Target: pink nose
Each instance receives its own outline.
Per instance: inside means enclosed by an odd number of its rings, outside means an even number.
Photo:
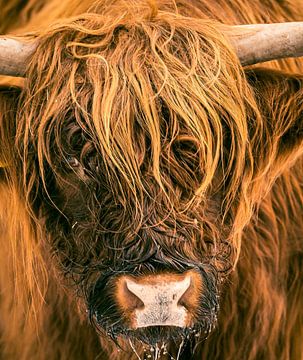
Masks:
[[[136,329],[151,326],[172,326],[185,327],[190,326],[194,312],[198,308],[200,296],[203,287],[202,278],[194,269],[182,274],[174,274],[170,273],[147,275],[139,277],[124,275],[117,279],[116,288],[116,300],[131,328]]]

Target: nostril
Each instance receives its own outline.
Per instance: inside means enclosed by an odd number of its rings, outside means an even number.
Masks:
[[[120,298],[124,308],[129,311],[132,311],[136,309],[140,309],[144,308],[144,304],[142,300],[130,290],[127,284],[127,280],[122,280],[122,284],[120,284]]]
[[[186,308],[187,309],[189,309],[191,301],[191,295],[193,295],[192,283],[192,281],[187,289],[179,299],[177,303],[177,306],[182,306]]]
[[[202,294],[203,290],[203,285],[201,276],[197,273],[193,271],[191,273],[189,278],[190,280],[189,284],[187,288],[179,299],[177,303],[177,306],[181,306],[185,308],[186,310],[190,312],[194,312],[199,306],[200,298],[200,294]]]

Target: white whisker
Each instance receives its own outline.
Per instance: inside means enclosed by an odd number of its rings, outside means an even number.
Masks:
[[[141,360],[141,358],[137,352],[131,340],[132,339],[129,339],[129,343],[132,349],[136,356],[137,356],[138,360]]]

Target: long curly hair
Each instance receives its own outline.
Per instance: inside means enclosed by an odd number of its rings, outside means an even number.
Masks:
[[[197,1],[105,1],[89,2],[81,15],[62,4],[38,30],[33,16],[22,29],[33,30],[29,36],[39,37],[39,47],[28,67],[27,78],[22,89],[2,89],[0,98],[1,120],[0,134],[2,174],[1,237],[9,239],[0,252],[10,256],[1,264],[8,272],[0,274],[1,302],[6,326],[2,336],[4,354],[9,358],[32,359],[61,359],[92,358],[133,359],[143,355],[143,348],[130,351],[128,343],[115,339],[120,333],[113,323],[119,321],[117,309],[110,309],[105,324],[98,320],[99,299],[104,293],[103,283],[124,271],[139,274],[165,269],[177,271],[196,267],[202,270],[207,284],[207,308],[200,311],[211,320],[199,330],[214,332],[196,350],[198,359],[295,359],[300,353],[299,335],[302,331],[302,288],[299,283],[302,247],[299,237],[303,195],[300,178],[302,174],[300,157],[302,150],[298,120],[302,111],[302,77],[269,70],[251,69],[244,71],[224,33],[225,23],[289,20],[296,20],[298,9],[271,1],[251,5],[243,0],[234,4]],[[301,61],[289,60],[271,63],[270,67],[294,73],[303,69]],[[100,332],[106,332],[127,351],[122,353],[113,341],[103,337],[99,340],[93,328]],[[33,3],[39,18],[47,7]],[[219,3],[226,11],[220,19]]]

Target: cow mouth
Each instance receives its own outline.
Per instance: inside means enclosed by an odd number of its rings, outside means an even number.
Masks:
[[[125,330],[120,333],[123,337],[130,339],[138,340],[143,343],[154,346],[160,343],[166,343],[173,342],[177,344],[181,342],[185,342],[187,340],[197,338],[206,338],[215,326],[214,324],[209,324],[205,327],[198,325],[188,328],[184,328],[172,326],[151,326],[144,328],[133,330]]]
[[[203,342],[209,335],[216,325],[214,321],[209,320],[203,324],[198,324],[192,327],[184,328],[172,326],[153,326],[132,330],[121,328],[117,328],[107,329],[106,335],[110,337],[121,351],[129,352],[130,351],[135,353],[138,358],[152,360],[169,359],[180,360],[184,358],[183,354],[194,353],[199,343]]]
[[[100,323],[95,324],[100,335],[108,337],[112,340],[119,346],[121,341],[133,344],[139,343],[142,346],[163,348],[169,346],[177,347],[184,346],[188,343],[192,345],[198,341],[202,341],[207,338],[216,326],[217,322],[217,317],[214,313],[213,316],[206,317],[190,327],[166,326],[148,326],[143,328],[131,329],[123,326],[115,325],[107,327]]]

